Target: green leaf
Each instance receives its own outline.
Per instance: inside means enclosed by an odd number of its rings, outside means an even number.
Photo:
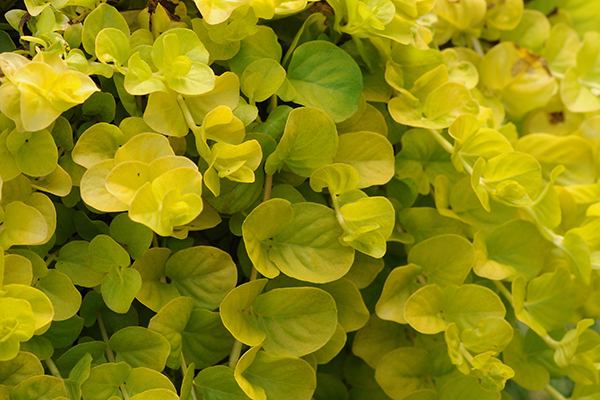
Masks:
[[[113,396],[117,396],[119,391],[119,386],[124,383],[130,374],[132,369],[126,362],[119,362],[117,363],[107,363],[96,366],[91,369],[89,378],[81,385],[81,388],[84,399],[89,400],[105,400]]]
[[[402,400],[412,393],[419,390],[431,388],[428,379],[432,371],[431,355],[424,349],[415,347],[403,347],[390,352],[381,359],[377,365],[375,376],[377,382],[386,393],[394,400]]]
[[[63,380],[52,376],[43,375],[31,377],[21,382],[12,389],[11,394],[11,399],[18,400],[29,400],[33,399],[40,400],[54,400],[61,397],[66,398],[67,394],[66,388]]]
[[[125,139],[121,130],[116,126],[106,123],[97,123],[82,133],[75,145],[71,154],[74,162],[88,169],[99,162],[112,159],[120,146],[125,143]]]
[[[43,367],[39,359],[31,353],[25,352],[19,352],[17,356],[7,361],[0,361],[0,384],[11,389],[19,383],[31,377],[43,375],[44,371]]]
[[[143,256],[150,247],[154,233],[148,228],[138,223],[134,222],[124,213],[123,213],[116,216],[110,223],[110,236],[120,243],[124,244],[132,259],[136,260]]]
[[[449,381],[440,389],[440,400],[449,400],[454,399],[457,393],[461,393],[461,395],[466,400],[500,400],[500,392],[488,390],[482,386],[477,378],[473,376],[465,376],[463,375]]]
[[[157,312],[166,304],[175,298],[180,296],[179,291],[173,286],[165,282],[161,281],[165,274],[165,265],[167,260],[171,254],[170,250],[166,248],[151,248],[135,261],[131,268],[138,270],[142,278],[142,286],[135,297],[144,305],[154,311]]]
[[[338,149],[338,138],[334,122],[325,112],[313,107],[297,108],[290,112],[283,135],[275,151],[266,159],[265,172],[272,175],[283,168],[302,176],[308,177],[317,169],[332,162]]]
[[[356,355],[364,360],[371,368],[375,368],[381,359],[392,350],[409,345],[406,335],[405,328],[395,322],[385,321],[381,319],[376,315],[372,315],[368,323],[361,329],[357,332],[352,345],[352,352]]]
[[[3,272],[3,282],[0,278],[0,283],[5,284],[13,284],[31,285],[33,278],[33,270],[31,261],[26,257],[16,254],[6,254],[1,257],[4,261],[0,261],[0,272]]]
[[[138,271],[132,268],[123,268],[116,265],[112,265],[103,280],[101,286],[102,296],[108,307],[112,310],[118,313],[126,313],[129,309],[142,284],[142,279]]]
[[[90,266],[99,272],[106,273],[114,266],[118,266],[124,268],[130,266],[130,258],[128,253],[113,239],[107,235],[98,235],[89,243],[88,254],[88,259]]]
[[[252,314],[256,316],[259,328],[266,333],[264,348],[268,353],[278,356],[292,356],[299,357],[313,352],[324,346],[334,334],[337,324],[337,315],[336,304],[331,295],[321,289],[315,288],[282,288],[272,290],[257,297],[252,306]]]
[[[353,249],[341,245],[338,239],[343,232],[337,221],[334,211],[324,206],[312,203],[299,203],[292,205],[283,199],[273,199],[260,205],[247,217],[242,226],[245,245],[251,260],[259,272],[270,278],[277,276],[280,271],[289,276],[301,280],[317,283],[329,282],[340,278],[349,270],[354,256]],[[318,237],[318,245],[314,242]]]
[[[337,123],[349,118],[357,111],[360,95],[362,91],[362,81],[360,69],[351,57],[341,49],[329,42],[318,40],[302,44],[294,50],[288,69],[288,79],[296,91],[296,95],[293,101],[302,105],[316,107],[324,111]]]
[[[148,325],[148,329],[159,333],[167,339],[171,347],[171,351],[167,360],[166,365],[170,368],[177,368],[181,365],[182,334],[189,320],[194,305],[194,301],[188,297],[181,296],[174,299],[161,308],[159,312],[151,319]]]
[[[160,334],[145,328],[137,326],[131,326],[120,330],[111,336],[109,343],[110,348],[117,353],[117,361],[124,361],[134,368],[137,367],[147,367],[159,371],[163,371],[168,356],[170,352],[170,346],[168,341]]]
[[[239,386],[234,377],[234,370],[226,366],[219,365],[203,369],[194,380],[194,384],[198,389],[199,394],[205,399],[222,400],[248,400],[249,398]]]
[[[503,361],[514,370],[515,374],[513,380],[523,387],[529,390],[541,390],[549,384],[550,378],[550,374],[546,366],[547,361],[545,360],[544,353],[549,353],[551,360],[552,350],[531,330],[528,331],[525,337],[518,330],[514,332],[513,339],[503,353]]]
[[[322,364],[327,364],[339,354],[345,346],[347,341],[347,337],[346,332],[342,326],[338,323],[337,327],[333,335],[325,345],[313,353],[311,353],[315,358],[317,363]]]
[[[419,243],[412,248],[408,257],[408,262],[419,266],[423,268],[423,273],[427,278],[428,283],[434,283],[442,287],[450,285],[461,285],[464,281],[469,273],[473,264],[475,255],[472,244],[462,237],[455,235],[439,235]]]
[[[394,174],[394,150],[391,144],[386,138],[381,135],[370,132],[363,131],[361,132],[347,133],[339,137],[339,147],[334,159],[335,163],[341,163],[348,164],[355,168],[359,173],[360,177],[358,188],[364,188],[375,185],[382,185],[388,183]]]
[[[169,258],[164,269],[167,276],[182,295],[188,296],[194,299],[196,307],[211,309],[216,309],[224,298],[235,286],[237,282],[237,269],[230,256],[223,251],[214,247],[204,246],[197,246],[177,252]]]
[[[195,364],[197,368],[201,369],[215,364],[227,356],[230,352],[235,340],[223,325],[220,313],[197,308],[191,311],[189,320],[182,334],[182,340],[183,352],[187,361]]]
[[[89,243],[85,241],[80,241],[76,240],[68,243],[61,247],[58,256],[55,268],[69,277],[75,285],[86,287],[93,287],[101,284],[105,274],[97,271],[90,266],[90,260],[88,256]]]
[[[454,322],[461,329],[475,329],[483,319],[492,317],[504,318],[506,310],[500,298],[492,291],[485,287],[473,284],[467,284],[459,287],[455,286],[447,286],[443,291],[438,285],[430,285],[423,287],[417,291],[408,299],[404,309],[405,318],[411,326],[421,333],[433,334],[443,332],[450,323]]]
[[[284,398],[292,400],[310,400],[316,387],[316,374],[310,365],[304,360],[292,357],[276,356],[260,351],[260,347],[254,347],[245,353],[240,359],[235,369],[235,379],[245,393],[253,400],[266,400],[270,398]]]
[[[279,62],[282,54],[282,49],[277,40],[277,36],[273,30],[266,26],[257,26],[257,31],[256,33],[241,40],[240,44],[240,48],[236,55],[229,61],[230,70],[239,76],[241,76],[246,67],[254,61],[264,58],[272,59]]]
[[[545,243],[537,228],[532,223],[522,220],[513,220],[494,228],[487,236],[482,232],[476,234],[474,242],[476,253],[476,259],[473,269],[477,275],[494,280],[500,280],[521,275],[527,279],[531,279],[538,275],[544,265],[543,255],[546,250]]]
[[[17,167],[25,174],[35,177],[41,177],[50,174],[56,168],[58,160],[58,151],[53,138],[49,131],[44,129],[34,132],[20,132],[16,130],[12,131],[8,136],[6,141],[6,145],[9,151],[13,154]]]
[[[540,336],[545,337],[548,331],[552,331],[562,328],[570,321],[572,314],[577,307],[577,299],[575,286],[568,271],[564,268],[557,268],[554,272],[542,274],[527,283],[524,277],[517,277],[512,284],[512,290],[514,302],[515,314],[518,319],[526,324]]]
[[[54,308],[54,321],[61,321],[69,319],[77,313],[81,305],[82,300],[80,292],[76,289],[69,277],[61,272],[51,269],[46,276],[40,279],[36,285],[36,288],[42,291],[50,300]]]
[[[176,394],[176,390],[173,384],[169,378],[163,374],[155,370],[144,367],[138,367],[132,369],[125,382],[125,386],[130,396],[134,396],[140,393],[155,389],[160,389],[171,392],[172,394]]]

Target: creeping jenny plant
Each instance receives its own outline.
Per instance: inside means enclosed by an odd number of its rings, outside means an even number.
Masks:
[[[600,240],[600,5],[582,0],[163,0],[153,1],[45,0],[3,1],[0,44],[0,400],[500,400],[542,398],[584,400],[600,398]]]

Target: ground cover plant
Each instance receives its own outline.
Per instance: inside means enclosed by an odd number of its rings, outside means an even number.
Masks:
[[[600,228],[600,4],[582,0],[225,0],[23,0],[3,0],[0,39],[0,307],[0,400],[401,400],[600,399],[600,383]]]

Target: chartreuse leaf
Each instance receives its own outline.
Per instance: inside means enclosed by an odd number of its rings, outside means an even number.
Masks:
[[[178,400],[179,398],[176,393],[166,389],[159,388],[157,389],[150,389],[141,393],[134,395],[129,399],[136,400]]]
[[[34,132],[21,132],[14,130],[9,134],[6,140],[6,146],[13,156],[17,167],[25,174],[35,177],[41,177],[49,174],[56,168],[58,160],[58,151],[56,145],[52,136],[48,130],[45,129]]]
[[[240,44],[240,49],[235,56],[230,60],[229,64],[231,71],[240,76],[249,64],[256,60],[264,58],[272,59],[278,62],[281,58],[282,54],[281,46],[278,42],[277,36],[271,27],[264,26],[257,26],[257,30],[255,34],[249,36],[243,39]]]
[[[95,42],[95,49],[98,60],[104,63],[113,62],[116,67],[118,68],[128,60],[131,52],[129,38],[124,32],[116,28],[109,27],[101,30],[96,37]]]
[[[395,211],[392,204],[387,198],[379,196],[375,197],[362,197],[362,192],[360,197],[357,201],[348,202],[340,207],[338,215],[338,219],[343,220],[342,226],[346,235],[342,237],[343,242],[349,245],[359,251],[375,258],[382,258],[386,251],[386,242],[392,234],[395,222]],[[354,192],[348,192],[346,196],[352,196]]]
[[[315,170],[324,165],[331,163],[337,152],[339,140],[334,122],[325,112],[313,107],[304,107],[290,111],[283,135],[275,151],[267,159],[264,171],[268,174],[273,174],[283,168],[302,176],[309,177]]]
[[[106,28],[114,28],[120,31],[129,37],[130,32],[129,27],[124,17],[113,7],[107,4],[103,3],[93,10],[86,18],[83,25],[82,42],[85,50],[90,54],[96,54],[95,48],[96,38],[101,31]]]
[[[61,321],[69,319],[77,313],[81,305],[82,298],[80,292],[76,289],[71,280],[68,276],[54,269],[50,269],[47,275],[41,278],[36,284],[36,288],[42,291],[50,300],[54,308],[54,321]]]
[[[405,328],[395,322],[385,321],[373,314],[367,324],[357,332],[352,344],[352,352],[356,355],[364,360],[371,368],[375,368],[381,359],[392,350],[409,345],[409,342],[405,336]]]
[[[384,320],[394,321],[405,325],[407,322],[404,316],[404,307],[408,299],[417,287],[414,280],[423,270],[419,265],[410,264],[403,267],[398,267],[391,271],[386,280],[382,290],[381,295],[376,305],[376,313],[378,317]]]
[[[137,367],[132,369],[125,382],[125,386],[130,396],[133,396],[154,389],[160,389],[165,391],[175,394],[176,390],[172,382],[166,376],[155,370],[144,367]]]
[[[304,360],[292,357],[272,355],[260,350],[260,347],[253,347],[241,357],[235,369],[235,378],[238,384],[248,397],[254,400],[266,400],[270,398],[284,398],[292,400],[310,400],[316,387],[316,374],[312,367]]]
[[[364,188],[369,186],[386,184],[394,176],[394,151],[392,145],[386,138],[381,135],[365,131],[349,133],[340,136],[339,141],[339,147],[334,159],[335,163],[341,163],[348,164],[355,168],[359,173],[360,177],[358,188]]]
[[[89,247],[89,242],[75,240],[66,244],[60,249],[55,267],[57,271],[61,272],[68,276],[75,285],[86,287],[93,287],[101,284],[104,274],[92,268],[90,264],[90,259],[88,255]]]
[[[224,326],[229,330],[236,339],[243,343],[253,346],[258,346],[266,339],[266,332],[260,327],[257,317],[245,311],[250,310],[255,300],[261,293],[268,281],[265,279],[258,279],[241,285],[232,290],[225,298],[221,304],[220,311]]]
[[[4,339],[0,346],[0,361],[6,362],[16,357],[19,352],[20,346],[20,342],[24,342],[30,339],[33,335],[36,328],[33,311],[30,303],[23,299],[2,297],[0,300],[2,319],[0,326]]]
[[[302,105],[316,107],[324,111],[337,123],[351,117],[358,109],[359,100],[362,90],[362,79],[359,67],[349,55],[338,47],[329,42],[318,40],[308,42],[301,45],[294,51],[289,65],[287,78],[295,90],[296,95],[293,101]]]
[[[468,89],[461,84],[454,82],[446,82],[430,92],[423,104],[421,104],[420,100],[405,90],[401,91],[399,96],[392,98],[388,105],[390,115],[399,123],[410,126],[433,129],[440,129],[448,127],[459,116],[465,114],[478,114],[479,110],[479,106],[472,97]]]
[[[265,350],[271,354],[278,355],[301,356],[314,352],[325,345],[335,332],[337,324],[337,313],[335,299],[322,289],[306,287],[286,288],[274,289],[264,294],[258,295],[266,281],[262,280],[257,283],[249,283],[233,290],[224,300],[221,307],[221,314],[224,324],[237,339],[249,345],[264,342]],[[244,310],[250,308],[250,314],[245,314]]]
[[[88,169],[94,165],[102,161],[108,160],[113,158],[119,147],[125,143],[125,139],[121,130],[116,126],[106,123],[99,123],[94,125],[85,131],[83,133],[77,141],[71,154],[74,162]]]
[[[461,375],[447,382],[440,390],[440,400],[449,400],[454,399],[457,393],[461,393],[461,396],[466,400],[500,400],[501,395],[498,391],[488,390],[482,385],[477,377],[473,376],[467,376]]]
[[[204,181],[206,185],[216,197],[220,194],[220,178],[226,178],[232,181],[244,183],[252,183],[256,180],[254,172],[258,167],[262,160],[262,152],[260,144],[257,140],[249,140],[238,145],[233,145],[226,143],[217,143],[213,145],[211,149],[210,162],[209,168],[204,172]]]
[[[127,267],[130,265],[130,258],[128,253],[113,239],[107,235],[96,235],[89,244],[88,251],[88,261],[90,266],[97,271],[103,273],[107,273],[112,266]]]
[[[21,382],[12,389],[11,394],[11,399],[18,400],[27,400],[34,399],[45,400],[66,399],[67,391],[63,380],[53,376],[43,375],[28,378]]]
[[[570,321],[572,314],[577,307],[577,299],[575,286],[568,271],[564,268],[557,268],[554,272],[542,274],[528,282],[521,275],[513,281],[512,286],[515,312],[516,318],[525,323],[541,337],[546,336],[548,332],[562,328]]]
[[[7,361],[0,361],[0,384],[10,390],[20,382],[30,377],[42,375],[44,374],[44,370],[40,360],[32,354],[27,352],[19,352],[17,356]]]
[[[493,317],[502,319],[507,311],[499,297],[491,290],[483,286],[472,284],[467,284],[459,287],[451,285],[442,290],[438,285],[428,285],[418,290],[409,297],[404,308],[404,315],[407,321],[413,328],[422,333],[432,334],[444,331],[448,325],[453,322],[461,329],[475,329],[483,319]]]
[[[182,338],[182,334],[190,318],[191,313],[194,306],[194,301],[188,297],[182,296],[174,299],[161,308],[159,312],[149,322],[148,329],[159,333],[167,339],[171,347],[170,353],[165,364],[170,368],[178,368],[181,362]]]
[[[164,369],[167,358],[170,352],[170,343],[160,334],[143,327],[137,326],[130,326],[120,330],[111,336],[109,344],[110,348],[117,353],[117,361],[124,361],[133,367],[147,367],[160,372]]]
[[[252,313],[257,317],[259,326],[266,334],[264,348],[269,354],[284,356],[301,356],[315,351],[325,345],[334,334],[337,324],[337,316],[336,303],[330,294],[318,288],[282,288],[272,290],[257,297],[252,306]]]
[[[248,98],[250,103],[259,102],[266,100],[278,90],[286,77],[286,72],[280,64],[275,60],[268,58],[262,58],[254,61],[245,68],[241,76],[241,87],[242,91]]]
[[[568,366],[572,361],[579,344],[580,337],[588,328],[594,324],[594,320],[590,319],[584,319],[579,321],[576,328],[568,331],[557,345],[554,355],[554,360],[559,367],[563,368]]]
[[[107,363],[96,366],[91,369],[89,377],[81,386],[83,398],[87,400],[105,400],[118,395],[119,390],[119,386],[125,383],[132,370],[131,366],[125,362],[120,362],[116,363]]]
[[[0,284],[14,284],[31,285],[33,277],[33,269],[31,261],[27,258],[21,255],[15,254],[5,254],[0,261],[0,273],[2,273],[2,277],[0,277]]]
[[[37,245],[45,242],[49,233],[49,227],[42,213],[37,209],[20,201],[14,201],[4,206],[4,218],[1,232],[0,233],[0,247],[6,249],[14,245]]]
[[[194,380],[194,384],[203,398],[218,400],[248,400],[249,398],[239,386],[234,377],[234,370],[226,366],[218,365],[203,369]]]
[[[131,267],[139,272],[142,279],[142,285],[136,296],[137,300],[153,311],[157,312],[167,303],[180,295],[176,287],[166,283],[165,274],[165,264],[172,252],[167,248],[151,248],[135,262]]]
[[[470,271],[473,264],[475,255],[473,247],[469,241],[458,235],[439,235],[416,244],[411,250],[408,257],[408,262],[422,267],[423,273],[427,278],[427,283],[434,283],[442,287],[449,285],[461,285],[464,281]]]
[[[532,223],[522,220],[513,220],[494,228],[487,236],[482,230],[475,235],[474,244],[476,255],[473,271],[478,275],[493,280],[500,280],[521,275],[527,279],[532,279],[537,276],[543,267],[543,255],[546,248],[544,241],[537,228]]]
[[[346,332],[342,325],[338,323],[337,327],[333,335],[325,345],[315,352],[311,353],[315,358],[318,364],[326,364],[328,363],[339,354],[344,347],[347,341],[347,337]]]
[[[205,246],[196,246],[176,252],[168,260],[165,266],[165,273],[172,283],[182,295],[191,297],[195,303],[195,307],[210,309],[216,309],[224,298],[235,286],[237,282],[237,269],[229,254],[215,247]]]
[[[107,306],[112,310],[118,313],[126,313],[129,309],[132,303],[140,289],[142,284],[142,279],[138,271],[132,268],[123,267],[116,265],[112,265],[103,280],[101,286],[102,296]]]
[[[375,379],[388,396],[395,400],[400,400],[419,390],[432,388],[429,383],[433,365],[430,354],[425,349],[414,347],[403,347],[394,350],[383,356],[377,365],[375,375]]]
[[[183,342],[183,351],[187,360],[195,364],[197,368],[202,368],[213,365],[227,356],[230,352],[235,340],[227,330],[223,324],[220,313],[197,308],[194,308],[191,313],[190,318],[182,334]]]
[[[177,93],[164,91],[153,91],[148,98],[148,103],[143,115],[144,121],[155,131],[169,136],[182,137],[188,134],[189,128],[185,120],[185,118],[177,101]]]
[[[313,190],[320,193],[326,186],[328,188],[330,193],[338,195],[349,191],[357,189],[360,181],[360,175],[356,169],[351,165],[339,163],[335,163],[322,166],[313,172],[310,177],[310,185]]]
[[[499,318],[487,318],[480,321],[476,328],[463,330],[461,336],[461,340],[467,349],[476,353],[482,353],[491,351],[495,353],[499,353],[505,349],[513,338],[513,328],[506,320]]]
[[[504,42],[494,47],[486,53],[479,66],[480,84],[481,88],[490,91],[502,100],[507,113],[516,117],[522,116],[536,108],[545,106],[557,90],[557,84],[555,79],[546,68],[539,57],[531,55],[526,49],[517,47],[514,43]]]
[[[341,278],[350,268],[354,255],[353,249],[342,246],[338,239],[342,235],[342,230],[337,221],[334,211],[324,206],[312,203],[299,203],[292,205],[285,199],[273,199],[260,205],[245,219],[242,228],[245,245],[251,260],[259,272],[270,278],[277,276],[280,271],[289,276],[301,280],[317,283],[329,282]]]

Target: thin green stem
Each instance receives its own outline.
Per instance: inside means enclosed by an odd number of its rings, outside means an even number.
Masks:
[[[557,400],[566,400],[568,399],[564,396],[556,389],[553,386],[549,385],[544,389],[552,398],[552,399]]]
[[[433,129],[432,129],[427,130],[430,132],[433,137],[444,149],[446,151],[451,154],[455,151],[453,145],[448,142],[438,131]]]
[[[230,353],[229,362],[229,367],[233,369],[236,367],[239,357],[240,357],[243,344],[238,340],[236,340],[234,344]]]
[[[56,259],[58,255],[58,250],[57,252],[51,253],[45,261],[47,267]]]
[[[52,374],[54,376],[58,378],[62,379],[62,377],[56,365],[52,359],[50,358],[43,360]]]
[[[478,38],[472,37],[471,36],[471,41],[473,45],[473,47],[476,53],[482,57],[484,57],[485,53]]]
[[[112,363],[116,363],[115,357],[113,352],[109,345],[109,339],[103,319],[100,312],[98,312],[97,317],[98,323],[103,340],[107,346],[105,351],[108,361]],[[129,400],[130,397],[124,384],[121,384],[119,387],[122,394],[124,400]]]
[[[153,247],[159,247],[158,238],[156,233],[153,233],[153,237],[152,242]]]
[[[267,174],[265,180],[264,192],[263,195],[262,202],[266,202],[266,201],[270,200],[272,191],[273,177],[273,175]]]
[[[273,110],[277,107],[278,103],[278,98],[276,94],[273,94],[270,99],[270,103],[271,111]]]
[[[507,287],[503,285],[502,282],[498,281],[493,281],[496,286],[513,307],[514,307],[514,303],[512,294]]]

